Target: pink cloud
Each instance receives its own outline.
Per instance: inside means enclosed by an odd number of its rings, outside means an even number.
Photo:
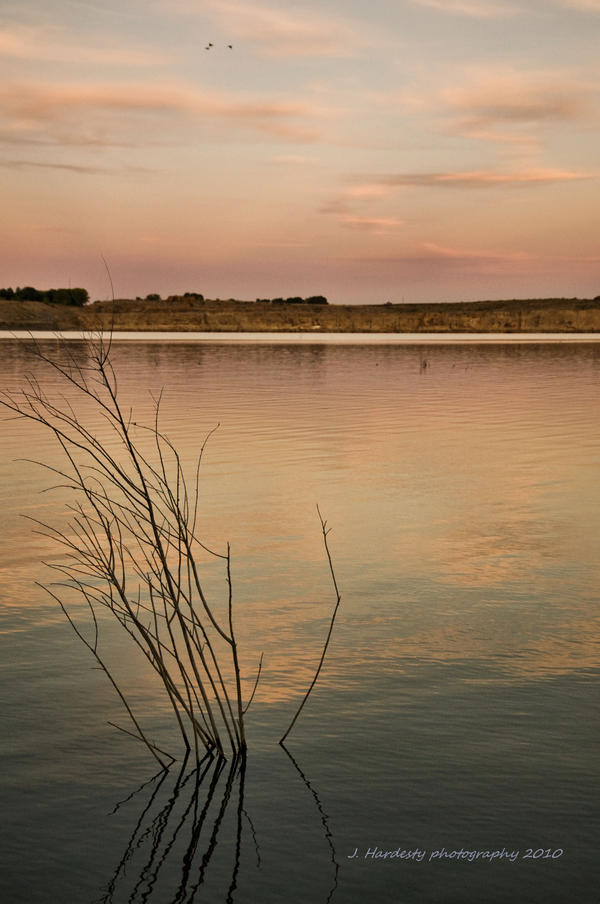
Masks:
[[[94,63],[133,66],[156,66],[168,62],[169,58],[165,54],[155,50],[149,51],[128,47],[108,47],[83,45],[79,39],[71,36],[63,29],[53,26],[32,27],[19,24],[11,24],[0,27],[0,56],[35,61],[53,61],[90,64]]]
[[[516,249],[497,249],[448,246],[433,242],[422,242],[397,253],[369,257],[364,260],[393,264],[429,265],[443,269],[455,270],[464,268],[470,272],[500,272],[513,269],[520,271],[529,269],[533,274],[555,264],[594,264],[600,261],[600,257],[596,255],[547,255]]]
[[[118,173],[141,174],[148,174],[156,171],[146,167],[132,166],[109,167],[93,165],[88,165],[60,162],[40,161],[21,159],[9,159],[7,160],[0,160],[0,167],[7,169],[32,169],[53,170],[71,172],[75,174],[89,175],[106,174],[114,175]]]
[[[571,122],[583,118],[592,112],[593,106],[589,84],[564,77],[558,78],[556,73],[518,73],[511,71],[483,72],[477,69],[471,72],[468,83],[445,89],[441,94],[441,101],[453,117],[455,130],[472,137],[496,140],[523,140],[523,130],[546,123]],[[509,134],[498,132],[498,126],[518,130]]]
[[[90,174],[107,173],[112,171],[108,168],[102,167],[60,163],[44,162],[24,160],[0,160],[0,167],[8,169],[25,169],[30,168],[53,169],[88,175]]]
[[[451,188],[462,189],[492,188],[501,186],[510,187],[524,187],[555,183],[576,181],[595,178],[595,174],[563,170],[539,168],[513,172],[493,171],[483,171],[411,173],[388,174],[366,177],[357,187],[363,195],[367,196],[371,187],[383,193],[390,192],[399,187]]]
[[[593,77],[566,71],[550,70],[519,70],[508,67],[470,66],[463,69],[450,84],[429,89],[406,91],[401,99],[405,109],[418,115],[429,114],[435,116],[439,127],[447,131],[467,137],[503,143],[508,142],[533,147],[539,145],[544,128],[579,122],[596,122],[598,117],[598,91]]]
[[[340,215],[340,224],[347,228],[371,232],[377,234],[387,234],[404,225],[404,221],[398,219],[394,217],[370,217],[347,214]]]
[[[423,242],[395,253],[373,256],[363,259],[380,266],[399,268],[403,272],[426,276],[435,280],[446,276],[459,279],[472,278],[479,276],[493,276],[498,277],[508,274],[514,276],[518,273],[526,273],[546,266],[538,256],[518,249],[510,250],[484,249],[446,246],[431,242]]]
[[[445,13],[463,15],[478,18],[492,18],[492,19],[509,17],[518,14],[519,10],[511,4],[504,2],[493,2],[493,0],[412,0],[413,3],[423,6],[439,10]]]
[[[444,246],[431,242],[425,242],[421,244],[422,256],[435,259],[465,261],[475,260],[486,261],[505,261],[516,262],[537,260],[537,256],[527,252],[517,251],[512,252],[487,250],[476,250]]]
[[[562,5],[567,7],[574,8],[589,12],[600,13],[600,0],[558,0]]]
[[[280,165],[299,167],[309,167],[317,165],[318,161],[314,158],[303,155],[291,154],[285,154],[281,155],[277,155],[271,158],[271,162]]]
[[[122,84],[85,84],[5,84],[0,87],[0,111],[5,119],[5,134],[14,141],[35,142],[40,140],[57,144],[77,144],[120,145],[128,143],[127,136],[133,132],[137,144],[156,143],[158,133],[154,128],[150,138],[140,130],[142,117],[162,118],[165,131],[178,120],[182,124],[202,123],[208,125],[262,132],[286,139],[313,141],[317,134],[306,123],[321,114],[313,104],[257,100],[251,98],[198,90],[184,85]]]

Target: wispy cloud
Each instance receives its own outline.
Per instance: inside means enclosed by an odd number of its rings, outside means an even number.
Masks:
[[[371,255],[364,260],[384,266],[398,266],[404,271],[419,273],[426,272],[430,275],[436,273],[463,277],[467,274],[476,275],[485,275],[521,272],[541,265],[539,255],[518,249],[477,248],[446,245],[424,241],[395,252],[381,255]]]
[[[524,138],[523,131],[534,125],[550,123],[571,122],[586,117],[593,108],[589,83],[558,76],[557,73],[518,73],[508,69],[485,73],[478,69],[471,72],[467,83],[443,89],[441,98],[448,112],[453,116],[455,128],[464,134],[474,137],[498,140],[518,140]],[[498,131],[507,127],[517,130],[517,134]]]
[[[63,235],[77,235],[77,230],[73,228],[54,226],[34,226],[32,231],[42,233]]]
[[[347,228],[370,232],[377,234],[389,234],[405,224],[403,220],[398,219],[394,217],[370,217],[354,215],[342,213],[339,219],[341,225]]]
[[[386,234],[405,224],[403,220],[388,216],[380,216],[374,208],[381,201],[386,200],[402,189],[452,190],[463,191],[514,189],[524,189],[596,178],[597,174],[546,168],[532,168],[518,171],[480,170],[453,172],[422,172],[353,176],[351,183],[321,206],[319,213],[334,216],[342,227]]]
[[[494,0],[412,0],[413,3],[438,10],[446,13],[488,19],[506,18],[518,14],[519,9],[507,2],[494,2]]]
[[[401,188],[477,191],[486,189],[519,188],[533,188],[552,184],[567,183],[597,178],[596,174],[583,172],[544,168],[537,168],[510,172],[493,170],[476,170],[456,172],[431,172],[401,173],[355,176],[351,185],[321,208],[322,213],[336,214],[341,217],[354,215],[356,204],[371,202],[388,197]]]
[[[353,57],[366,40],[365,28],[340,17],[330,16],[312,9],[295,5],[287,9],[241,0],[207,0],[207,9],[224,33],[234,39],[252,43],[265,55],[281,57],[300,56]],[[182,0],[185,8],[189,9],[186,0]]]
[[[82,44],[81,40],[71,35],[62,28],[50,25],[35,27],[15,23],[0,26],[0,56],[25,60],[68,63],[96,64],[128,66],[156,66],[166,63],[170,58],[163,52],[142,50],[131,47],[106,47]]]
[[[433,242],[423,242],[420,247],[422,257],[429,259],[435,258],[439,260],[454,261],[507,261],[514,262],[535,260],[538,256],[524,251],[499,251],[491,249],[472,249],[441,245]]]
[[[453,172],[402,173],[370,177],[358,187],[365,192],[372,186],[384,188],[409,187],[472,189],[502,187],[525,187],[542,185],[551,183],[570,182],[586,179],[594,178],[593,174],[564,170],[539,168],[515,172],[489,171],[480,170]]]
[[[317,165],[318,161],[314,157],[310,157],[305,155],[291,154],[283,154],[281,155],[276,155],[271,158],[271,163],[279,165],[298,167],[311,167]]]
[[[408,90],[401,96],[405,109],[418,115],[429,114],[437,118],[438,127],[467,137],[498,142],[512,142],[527,145],[539,144],[543,128],[593,120],[598,116],[598,93],[594,77],[557,70],[520,70],[508,67],[477,66],[464,67],[455,75],[454,81],[439,88]]]
[[[558,0],[562,5],[567,7],[579,9],[588,12],[600,13],[600,0]]]
[[[110,172],[109,168],[102,167],[60,163],[43,162],[23,160],[0,160],[0,167],[7,169],[23,169],[34,168],[67,171],[79,174],[93,174],[106,173]]]
[[[415,264],[427,264],[449,270],[467,268],[472,271],[488,272],[499,271],[506,267],[510,268],[535,264],[545,268],[552,262],[577,263],[597,263],[600,259],[597,255],[547,255],[516,249],[479,248],[444,245],[434,242],[424,241],[398,252],[365,258],[370,261],[378,261],[382,263]]]
[[[166,135],[178,122],[188,124],[200,123],[206,126],[257,131],[281,138],[308,141],[316,139],[315,131],[306,124],[321,113],[315,106],[303,103],[268,101],[208,91],[203,92],[185,85],[123,84],[110,83],[91,85],[63,84],[46,85],[34,84],[5,84],[0,87],[0,112],[3,116],[5,136],[12,142],[93,145],[122,145],[133,132],[137,144],[156,141],[156,131],[140,130],[144,117],[149,118],[148,125],[161,121]]]
[[[75,174],[87,175],[108,174],[112,175],[125,173],[136,173],[145,175],[157,171],[146,167],[130,166],[109,167],[94,165],[90,165],[43,161],[28,160],[24,159],[6,159],[0,161],[0,167],[7,169],[30,169],[53,170],[71,172]]]

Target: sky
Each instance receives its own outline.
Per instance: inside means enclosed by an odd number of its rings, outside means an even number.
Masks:
[[[315,2],[232,0],[19,0],[0,0],[0,173],[3,215],[0,219],[0,286],[84,286],[93,298],[111,297],[106,260],[117,298],[198,291],[213,299],[325,294],[332,303],[387,303],[540,297],[593,297],[600,294],[600,0],[322,0]]]

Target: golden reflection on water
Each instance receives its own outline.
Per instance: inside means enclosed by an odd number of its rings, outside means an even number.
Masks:
[[[295,698],[311,679],[334,601],[314,506],[317,501],[333,529],[331,546],[344,600],[322,682],[349,682],[359,670],[367,674],[463,660],[493,665],[489,680],[529,679],[580,671],[597,665],[598,623],[595,604],[598,570],[596,551],[600,514],[598,387],[600,375],[600,346],[454,347],[236,347],[157,343],[114,348],[124,401],[135,405],[137,420],[149,419],[153,405],[148,393],[164,387],[162,425],[190,468],[204,436],[218,421],[222,425],[209,444],[202,472],[200,528],[210,546],[232,541],[238,629],[242,643],[246,688],[251,689],[260,652],[266,657],[256,702],[272,703]],[[0,437],[1,499],[6,529],[0,552],[2,632],[23,631],[23,620],[14,616],[28,606],[37,625],[63,617],[31,582],[46,579],[40,561],[53,550],[18,514],[23,513],[54,523],[64,517],[65,491],[39,494],[50,481],[44,472],[12,459],[23,455],[54,463],[60,460],[46,435],[26,423],[10,421]],[[3,385],[16,386],[28,366],[17,343],[4,342],[0,373]],[[212,593],[223,594],[223,577],[210,567],[206,581]],[[97,418],[93,430],[105,429]]]

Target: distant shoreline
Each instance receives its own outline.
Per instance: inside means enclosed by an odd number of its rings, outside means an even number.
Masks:
[[[111,329],[115,332],[192,333],[304,333],[317,335],[326,333],[395,334],[530,334],[600,333],[600,299],[545,299],[378,305],[275,304],[264,302],[224,301],[175,298],[168,301],[144,301],[121,299],[79,307],[47,303],[0,300],[0,331],[53,331]]]
[[[195,332],[149,331],[115,331],[110,340],[120,343],[133,342],[155,342],[235,345],[335,345],[339,346],[360,345],[403,345],[424,346],[447,345],[469,345],[564,344],[600,344],[600,333],[449,333],[394,333],[272,332]],[[89,337],[89,333],[78,331],[18,331],[0,330],[0,341],[10,339],[25,340],[31,337],[38,341],[60,338],[69,341],[82,341]]]

